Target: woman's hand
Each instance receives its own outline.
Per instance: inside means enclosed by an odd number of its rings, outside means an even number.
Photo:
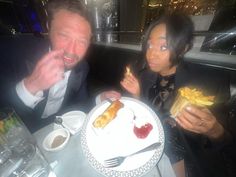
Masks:
[[[134,96],[134,97],[139,98],[140,96],[140,85],[137,79],[133,74],[128,74],[130,75],[125,75],[124,79],[123,79],[120,83],[125,90],[126,90]]]
[[[216,139],[220,138],[223,134],[224,133],[224,129],[222,125],[218,122],[214,115],[206,108],[202,108],[195,106],[188,106],[184,109],[183,109],[177,117],[176,120],[179,125],[183,128],[189,131],[194,132],[199,134],[203,134],[207,136],[212,139]]]
[[[100,94],[100,101],[103,101],[107,99],[115,99],[116,100],[121,98],[121,94],[119,92],[112,90],[108,91],[105,91]]]

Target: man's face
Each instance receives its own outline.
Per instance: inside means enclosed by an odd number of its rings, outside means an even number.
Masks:
[[[52,50],[59,50],[63,49],[64,51],[63,59],[65,66],[66,69],[70,69],[74,67],[79,61],[81,61],[85,54],[90,43],[91,33],[91,27],[88,21],[84,18],[79,15],[79,14],[71,12],[67,10],[58,10],[54,15],[50,25],[49,35],[52,46]]]

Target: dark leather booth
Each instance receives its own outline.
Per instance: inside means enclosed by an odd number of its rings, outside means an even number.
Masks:
[[[119,83],[123,76],[124,70],[126,66],[130,64],[136,68],[137,71],[142,65],[142,56],[141,51],[127,48],[123,47],[118,47],[110,45],[91,44],[86,56],[86,59],[89,63],[90,67],[90,71],[88,77],[88,84],[90,93],[95,94],[104,89],[108,89],[113,88],[118,90],[122,90]],[[32,52],[30,48],[31,44],[38,43],[43,40],[47,40],[45,36],[36,36],[28,34],[23,35],[7,36],[0,36],[0,52],[1,56],[0,61],[0,65],[3,62],[11,62],[6,58],[9,53],[15,54],[16,60],[21,52],[18,52],[24,48],[26,48],[29,52]],[[224,66],[217,65],[216,69],[223,70],[228,73],[229,78],[230,76],[230,81],[231,99],[229,100],[229,104],[231,108],[231,113],[232,117],[236,117],[236,68],[230,68],[226,69]],[[212,66],[206,65],[206,67],[214,67]],[[186,60],[188,62],[192,62],[187,59]],[[1,84],[5,83],[0,83]]]

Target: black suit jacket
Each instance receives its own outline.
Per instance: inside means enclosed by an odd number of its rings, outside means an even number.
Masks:
[[[207,68],[198,64],[188,63],[185,62],[180,64],[177,70],[175,78],[175,88],[174,92],[167,100],[164,104],[164,111],[160,113],[158,110],[157,114],[163,118],[168,117],[170,108],[171,107],[177,94],[178,89],[185,86],[189,87],[193,87],[198,89],[203,90],[206,95],[211,95],[215,96],[215,100],[216,104],[210,108],[212,112],[218,120],[225,128],[225,132],[224,137],[220,140],[215,142],[211,141],[205,136],[189,132],[182,129],[178,127],[182,140],[187,151],[186,155],[185,162],[192,167],[193,176],[203,177],[207,177],[209,176],[214,177],[227,176],[227,163],[224,156],[225,153],[234,153],[232,152],[227,152],[228,147],[232,146],[233,140],[233,136],[230,130],[233,128],[233,125],[229,122],[228,111],[226,104],[230,96],[229,83],[229,79],[226,73],[213,69]],[[142,92],[142,99],[146,102],[151,106],[147,99],[150,87],[155,83],[158,75],[154,73],[147,69],[145,69],[140,76]],[[155,107],[152,108],[155,110]]]
[[[54,118],[54,115],[48,118],[42,119],[41,116],[44,110],[46,103],[47,98],[42,102],[37,105],[34,109],[29,108],[21,101],[16,92],[16,84],[31,73],[39,59],[49,51],[49,40],[42,38],[37,38],[33,36],[16,36],[11,38],[7,37],[1,41],[1,55],[0,78],[0,85],[1,97],[0,101],[1,107],[6,106],[13,107],[23,121],[32,133],[33,132],[51,122]],[[61,114],[64,110],[68,110],[73,108],[85,111],[89,110],[89,105],[86,79],[89,69],[87,62],[83,60],[72,70],[69,78],[67,87],[63,102],[61,108],[57,114]]]

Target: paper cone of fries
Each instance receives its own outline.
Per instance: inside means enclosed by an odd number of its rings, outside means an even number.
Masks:
[[[188,105],[196,105],[201,107],[210,106],[214,104],[214,96],[204,96],[202,92],[202,91],[195,89],[196,88],[192,89],[187,87],[183,87],[178,90],[178,94],[170,110],[171,116],[171,117],[175,118],[179,113],[182,109]]]

